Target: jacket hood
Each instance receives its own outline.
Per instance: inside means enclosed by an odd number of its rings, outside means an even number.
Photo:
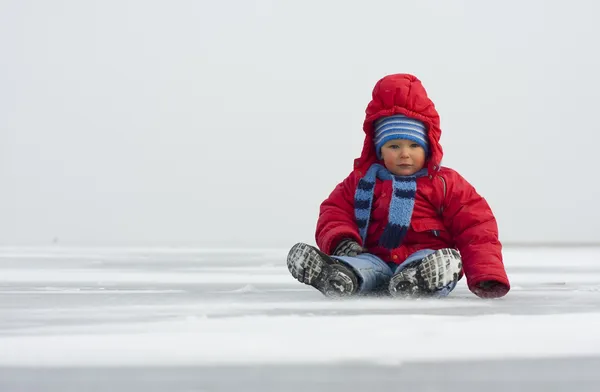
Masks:
[[[421,121],[426,125],[429,142],[430,153],[426,165],[430,174],[438,171],[443,155],[443,151],[439,142],[441,135],[439,115],[433,103],[429,98],[420,80],[415,76],[408,74],[394,74],[383,77],[375,84],[372,94],[372,99],[367,106],[363,129],[365,133],[365,139],[361,156],[354,161],[354,168],[366,171],[374,163],[379,162],[376,153],[374,143],[374,122],[379,118],[396,114],[401,114]]]

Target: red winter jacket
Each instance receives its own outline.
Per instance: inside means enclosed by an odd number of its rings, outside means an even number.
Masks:
[[[373,90],[372,99],[367,108],[363,129],[366,135],[361,156],[355,160],[353,172],[335,188],[329,197],[322,203],[316,233],[317,244],[324,253],[331,254],[342,239],[351,238],[385,261],[399,264],[411,254],[422,249],[457,248],[461,253],[464,271],[469,289],[477,295],[484,297],[501,297],[509,291],[510,286],[503,264],[496,220],[488,204],[465,179],[452,169],[440,167],[443,151],[439,142],[441,133],[439,116],[421,83],[416,77],[406,74],[388,75],[376,83]],[[363,245],[354,216],[354,196],[358,181],[365,175],[371,164],[378,162],[373,141],[373,124],[376,119],[395,114],[401,114],[421,120],[427,125],[431,155],[426,163],[430,176],[417,178],[417,190],[410,228],[401,245],[391,251],[380,246],[379,239],[388,221],[388,212],[392,194],[392,182],[377,179],[366,243]],[[486,280],[500,283],[490,293],[478,285]]]

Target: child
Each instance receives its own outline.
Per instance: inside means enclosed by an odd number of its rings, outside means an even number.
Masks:
[[[361,156],[354,163],[354,170],[321,205],[316,234],[317,248],[301,243],[294,245],[288,254],[287,265],[292,275],[301,282],[311,285],[328,296],[342,296],[389,293],[393,296],[448,296],[464,273],[469,289],[481,298],[501,298],[509,291],[510,286],[503,264],[496,220],[488,204],[465,179],[452,169],[440,166],[443,153],[439,140],[441,135],[439,115],[419,79],[409,73],[385,76],[375,84],[363,126],[366,136]]]

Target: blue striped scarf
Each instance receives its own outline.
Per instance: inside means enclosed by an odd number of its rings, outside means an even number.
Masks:
[[[396,176],[389,172],[383,165],[375,163],[371,166],[365,176],[359,180],[355,194],[354,202],[355,210],[355,218],[363,244],[366,244],[366,240],[372,205],[376,178],[383,180],[392,180],[393,190],[389,210],[388,223],[380,239],[380,245],[390,250],[399,247],[407,232],[410,225],[414,204],[417,187],[416,182],[417,178],[427,175],[427,169],[423,168],[418,172],[410,176]]]

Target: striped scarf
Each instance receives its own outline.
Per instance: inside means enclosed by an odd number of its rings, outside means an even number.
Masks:
[[[375,163],[371,166],[365,176],[359,180],[355,194],[354,202],[355,210],[355,218],[363,244],[366,244],[366,240],[372,205],[376,178],[383,180],[392,180],[393,190],[389,210],[388,223],[380,239],[380,245],[390,250],[399,247],[409,228],[414,205],[415,197],[417,188],[416,183],[417,178],[427,175],[427,169],[425,168],[410,176],[396,176],[389,172],[383,165]]]

